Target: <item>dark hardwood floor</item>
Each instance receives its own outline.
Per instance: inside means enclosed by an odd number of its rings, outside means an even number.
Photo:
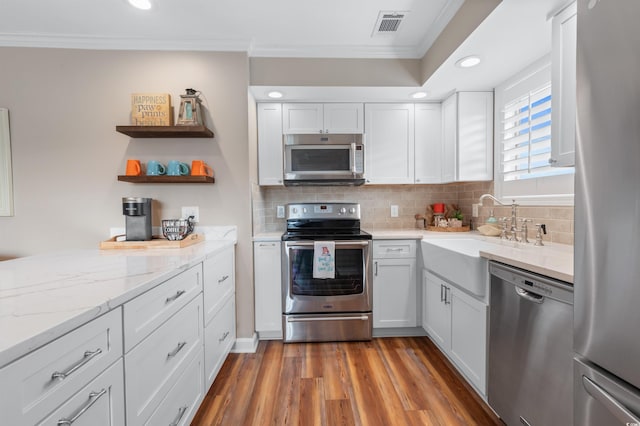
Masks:
[[[429,339],[425,337],[378,338],[366,342],[284,344],[280,341],[261,341],[256,354],[230,354],[191,424],[200,426],[221,425],[364,425],[438,425],[442,426],[465,425],[503,425],[471,389]]]

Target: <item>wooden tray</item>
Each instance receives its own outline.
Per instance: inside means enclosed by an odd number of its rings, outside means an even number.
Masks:
[[[198,243],[204,241],[204,236],[200,234],[190,234],[185,239],[177,241],[171,241],[159,236],[153,236],[153,239],[149,241],[116,241],[118,235],[100,243],[100,249],[108,250],[109,249],[158,249],[181,248],[193,245]]]
[[[455,228],[451,228],[447,227],[447,228],[432,226],[428,226],[428,231],[443,232],[467,232],[471,231],[469,226],[464,226]]]

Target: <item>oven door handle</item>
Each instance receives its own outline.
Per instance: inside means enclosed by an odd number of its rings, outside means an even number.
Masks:
[[[349,240],[347,241],[335,241],[335,246],[343,246],[347,245],[352,246],[359,246],[364,247],[369,245],[370,241],[361,241]],[[314,241],[308,242],[301,242],[295,241],[297,242],[286,243],[287,248],[302,247],[310,247],[314,246]]]
[[[359,316],[336,316],[318,317],[296,318],[287,318],[287,322],[305,322],[326,321],[333,321],[356,320],[362,320],[366,321],[370,318],[366,315]]]

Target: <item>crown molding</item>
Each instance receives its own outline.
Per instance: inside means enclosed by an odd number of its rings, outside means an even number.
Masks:
[[[15,33],[0,33],[0,46],[15,47],[63,48],[105,50],[141,50],[202,51],[238,51],[247,52],[250,57],[326,58],[418,59],[422,57],[421,47],[404,46],[327,45],[288,47],[274,46],[257,46],[249,40],[193,39],[126,37],[64,35],[40,33],[21,34]]]
[[[453,0],[446,3],[430,27],[425,37],[425,38],[417,49],[418,57],[422,58],[458,11],[463,4],[465,0]]]
[[[61,48],[107,50],[175,50],[208,51],[248,51],[251,42],[245,40],[193,39],[181,39],[169,38],[165,39],[134,37],[81,36],[74,35],[26,34],[0,33],[0,46],[24,47]]]

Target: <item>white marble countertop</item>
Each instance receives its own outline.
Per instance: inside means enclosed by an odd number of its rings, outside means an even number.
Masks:
[[[479,239],[491,243],[491,247],[480,251],[480,256],[557,279],[568,282],[573,283],[573,272],[574,268],[573,257],[573,246],[548,242],[544,242],[544,246],[539,247],[532,244],[525,244],[501,240],[497,237],[491,237],[483,236],[476,231],[455,233],[456,232],[436,232],[417,229],[413,230],[379,230],[369,231],[375,239],[425,239],[470,238]]]
[[[0,262],[0,367],[61,336],[100,315],[119,306],[203,260],[216,254],[220,250],[236,243],[235,228],[228,240],[208,240],[182,249],[122,250],[72,250],[32,256]]]
[[[264,232],[256,234],[253,237],[253,241],[256,242],[264,242],[281,241],[281,238],[284,232],[285,231],[281,231],[279,232]]]

